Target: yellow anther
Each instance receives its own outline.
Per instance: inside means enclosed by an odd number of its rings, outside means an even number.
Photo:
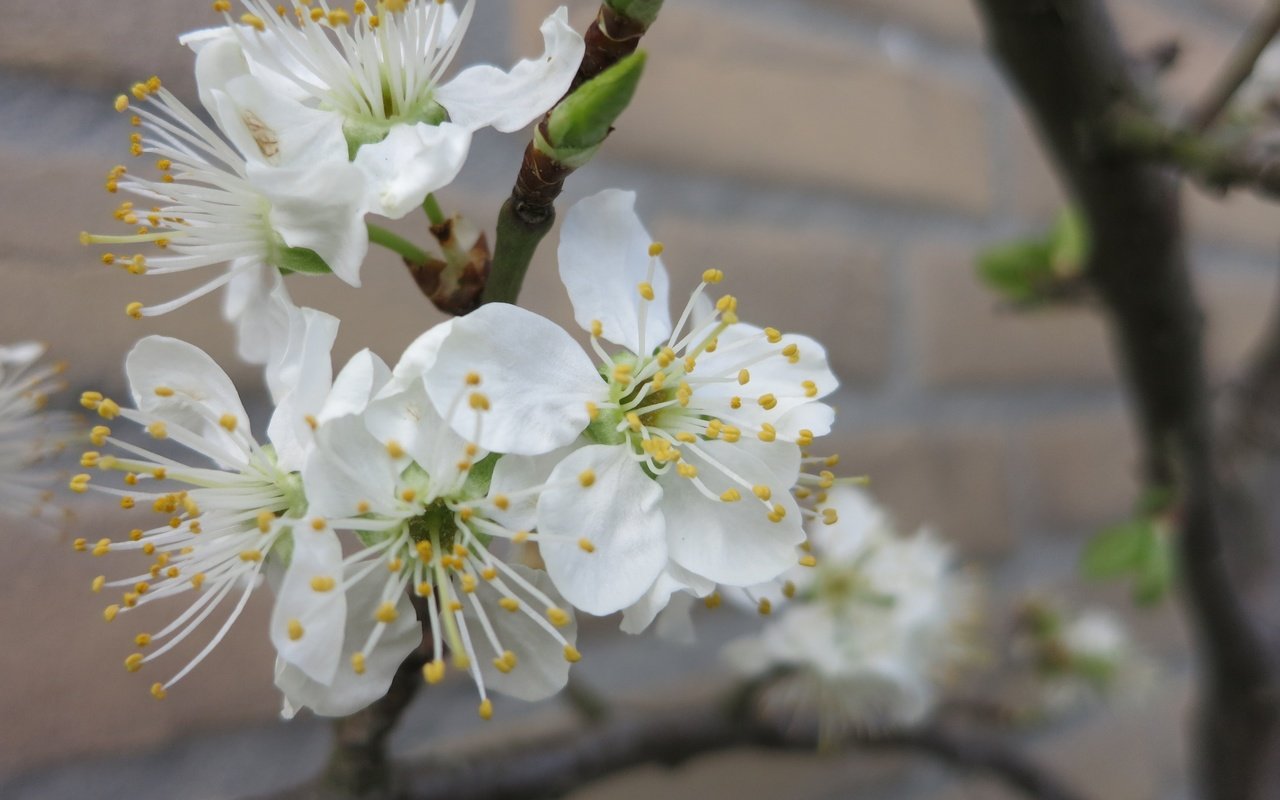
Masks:
[[[469,386],[477,386],[481,384],[482,378],[480,374],[475,372],[470,372],[465,377],[465,383]]]
[[[99,557],[107,554],[110,550],[111,540],[107,538],[102,538],[97,542],[92,551],[92,555]]]
[[[838,465],[840,461],[840,457],[839,454],[832,454],[826,458],[824,464],[828,467],[834,467]]]
[[[234,432],[238,426],[238,420],[234,415],[227,413],[229,414],[223,414],[219,419],[219,425],[230,432]]]
[[[405,456],[405,452],[402,446],[395,440],[391,440],[386,443],[385,447],[388,454],[392,459],[399,459]]]
[[[458,516],[461,522],[468,522],[474,515],[474,509],[470,507],[465,507],[458,510]]]
[[[725,295],[718,300],[715,306],[717,311],[724,313],[731,312],[736,312],[738,305],[737,299],[732,295]]]
[[[818,395],[818,388],[815,382],[811,380],[806,380],[801,383],[805,396],[812,399]]]
[[[143,304],[137,301],[129,303],[126,307],[126,314],[131,318],[138,320],[143,319]]]
[[[741,431],[735,426],[724,426],[722,433],[724,441],[731,443],[736,443],[741,438]]]
[[[424,665],[423,670],[424,681],[430,684],[437,684],[444,679],[445,671],[445,663],[440,660],[433,660]]]
[[[830,507],[823,509],[822,514],[824,524],[829,525],[835,525],[838,521],[838,513],[836,509]]]
[[[603,323],[599,320],[592,320],[590,328],[591,335],[596,338],[603,336]]]
[[[805,429],[801,429],[798,433],[796,440],[796,444],[801,447],[807,447],[813,443],[815,437],[812,431]]]
[[[661,256],[666,248],[662,242],[653,242],[648,249],[649,256],[655,258]]]
[[[146,432],[155,439],[162,440],[168,437],[167,425],[162,421],[158,420],[149,423],[146,427]]]
[[[615,365],[612,373],[614,381],[625,385],[630,383],[632,379],[633,365],[629,363],[623,362]]]
[[[151,635],[144,633],[140,633],[135,638],[135,643],[138,647],[143,648],[147,647],[151,643],[152,639]]]
[[[462,602],[455,600],[448,605],[448,610],[452,613],[461,612],[464,608]],[[455,665],[465,669],[469,662],[464,655],[459,656],[455,654]]]
[[[758,603],[757,609],[760,615],[769,615],[772,611],[772,602],[767,598],[761,598]]]
[[[97,467],[101,457],[100,452],[88,451],[81,455],[80,465],[85,468],[92,468]]]
[[[731,488],[722,493],[720,497],[721,501],[726,502],[736,502],[741,500],[741,494],[737,489]]]
[[[768,515],[769,521],[776,523],[780,522],[786,517],[786,509],[780,504],[774,504],[771,511]]]
[[[136,672],[141,668],[144,658],[143,654],[139,653],[133,653],[128,656],[124,662],[126,670],[130,672]]]
[[[156,682],[150,688],[151,695],[157,700],[164,700],[167,696],[167,692],[162,683]]]
[[[420,558],[424,561],[430,561],[432,556],[432,547],[429,541],[423,541],[416,542],[415,548]]]
[[[399,615],[393,603],[384,600],[377,608],[374,615],[375,620],[384,624],[389,624],[397,619]]]
[[[717,592],[713,592],[706,597],[703,601],[706,608],[711,609],[716,609],[721,605],[722,601],[721,595]]]
[[[709,284],[718,284],[723,280],[724,276],[723,270],[715,269],[706,269],[702,275],[702,280]]]
[[[261,551],[255,549],[251,549],[240,552],[239,557],[242,561],[252,563],[261,562],[263,555]]]
[[[781,332],[774,328],[770,327],[763,329],[769,343],[776,344],[780,342],[782,336]]]
[[[487,721],[492,719],[493,715],[493,707],[491,699],[486,698],[481,703],[478,709],[478,712],[481,719]]]
[[[300,621],[296,619],[290,619],[287,623],[287,632],[288,636],[291,641],[299,641],[303,636],[305,631]]]
[[[795,597],[797,590],[797,588],[793,581],[787,580],[782,587],[782,593],[787,599],[791,599]]]
[[[114,604],[106,607],[103,612],[103,617],[106,622],[112,622],[117,616],[120,610],[120,606]]]
[[[470,668],[471,662],[469,656],[464,652],[459,651],[453,654],[452,659],[455,668],[462,670],[466,670]]]
[[[651,284],[647,282],[640,282],[637,287],[639,293],[644,300],[649,301],[654,300],[655,296],[654,290]]]
[[[494,506],[500,510],[507,511],[510,506],[510,500],[506,495],[498,494],[492,500]]]
[[[339,8],[331,10],[328,14],[327,18],[331,26],[337,27],[345,25],[350,22],[350,15],[346,10]]]
[[[88,548],[87,540],[83,538],[78,538],[73,541],[73,549],[77,552],[85,552]]]
[[[365,672],[366,662],[365,655],[360,652],[352,653],[351,660],[352,669],[356,675],[363,675]]]
[[[630,430],[634,432],[639,433],[644,426],[640,417],[636,412],[629,412],[624,416]]]
[[[770,487],[763,485],[755,485],[752,489],[754,495],[763,501],[771,500],[772,494]]]
[[[682,477],[689,479],[697,478],[698,473],[697,468],[693,465],[688,463],[682,462],[677,465],[677,473]]]
[[[92,592],[100,593],[105,584],[105,576],[100,575],[94,578],[91,584]]]
[[[309,13],[310,18],[313,22],[317,22],[321,20],[325,15],[323,10],[319,8],[312,8]]]
[[[566,644],[563,649],[564,659],[570,663],[576,663],[578,662],[583,658],[579,650],[571,644]]]
[[[739,371],[738,376],[738,381],[740,385],[746,385],[750,380],[750,374],[749,370],[744,368]]]
[[[371,506],[368,501],[360,501],[357,505],[357,513],[361,515],[369,513]]]
[[[310,584],[313,591],[320,592],[327,592],[333,590],[336,585],[335,579],[329,576],[316,576],[311,579]]]
[[[530,537],[530,531],[517,531],[512,537],[512,542],[516,544],[521,544],[527,541]]]
[[[815,567],[817,564],[817,558],[810,554],[806,554],[799,559],[799,565],[805,567]]]
[[[480,574],[483,579],[487,581],[492,581],[496,579],[498,575],[497,569],[491,566],[483,569]]]
[[[733,396],[730,400],[730,407],[736,410],[741,408],[742,404],[742,398],[738,396]]]
[[[417,495],[416,491],[412,489],[406,489],[401,492],[401,497],[404,502],[412,502],[416,499]]]
[[[799,358],[799,348],[794,342],[784,347],[782,351],[782,355],[788,358],[794,364]]]
[[[660,367],[665,368],[671,365],[675,361],[676,357],[675,351],[670,346],[663,346],[659,352],[657,358]]]
[[[490,410],[490,402],[488,398],[485,394],[478,392],[473,392],[469,398],[469,405],[473,410],[482,411],[486,411]]]
[[[819,487],[823,489],[829,489],[835,484],[835,474],[827,470],[824,470],[819,472]]]
[[[425,597],[431,594],[433,588],[431,584],[425,580],[417,584],[415,588],[415,593],[420,597]]]
[[[761,429],[757,435],[760,441],[767,442],[772,442],[776,440],[777,435],[775,427],[768,423],[763,423]]]
[[[136,504],[136,499],[128,495],[120,498],[120,507],[125,510],[130,510],[134,508]]]
[[[156,545],[152,542],[145,542],[142,548],[142,552],[147,555],[153,555],[156,550]]]
[[[80,405],[88,410],[96,410],[104,399],[102,394],[95,391],[87,391],[82,393],[80,400]]]
[[[506,649],[501,656],[497,657],[492,660],[494,667],[504,674],[511,672],[517,665],[517,658],[512,651]]]
[[[216,0],[212,5],[213,11],[220,13],[229,13],[232,7],[230,1],[231,0]]]
[[[549,607],[546,612],[547,617],[554,627],[563,627],[569,624],[571,619],[568,613],[557,607]]]
[[[587,401],[585,405],[588,414],[589,420],[594,421],[598,419],[599,415],[599,407],[593,402]]]
[[[580,549],[587,553],[594,553],[596,549],[594,543],[584,537],[578,540],[578,545]]]
[[[257,515],[257,526],[260,532],[264,534],[269,533],[276,518],[272,512],[263,510]]]
[[[519,602],[513,598],[509,597],[502,597],[499,601],[499,605],[508,612],[514,613],[519,610]]]
[[[679,432],[675,438],[682,443],[697,443],[697,437],[695,434],[688,432]]]
[[[462,575],[461,580],[461,589],[466,594],[470,594],[474,593],[477,587],[477,581],[474,575],[467,573]]]
[[[116,111],[122,113],[129,108],[129,100],[128,96],[121,94],[116,97],[113,104]]]
[[[696,367],[696,358],[693,356],[686,356],[684,360],[685,373],[692,373]]]
[[[204,573],[195,573],[190,580],[193,587],[198,590],[200,589],[205,581],[205,577]]]
[[[578,481],[583,488],[589,488],[596,482],[596,476],[593,470],[588,469],[581,472],[578,477]]]
[[[757,399],[758,404],[767,411],[772,410],[777,406],[777,398],[772,394],[764,394]]]
[[[240,18],[240,23],[254,27],[257,31],[261,32],[265,31],[265,24],[263,20],[256,15],[249,13],[243,13]]]

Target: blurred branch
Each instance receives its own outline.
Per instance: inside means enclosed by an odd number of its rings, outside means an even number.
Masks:
[[[1201,102],[1190,115],[1189,126],[1193,131],[1203,132],[1209,129],[1227,107],[1234,96],[1251,74],[1259,57],[1280,31],[1280,0],[1272,0],[1259,13],[1254,23],[1250,25],[1222,71],[1212,84]]]
[[[620,716],[570,737],[551,741],[541,738],[496,752],[477,753],[465,760],[453,755],[410,776],[407,797],[411,800],[535,800],[558,797],[593,780],[633,767],[652,763],[675,766],[710,753],[742,748],[816,752],[819,741],[812,731],[797,732],[761,720],[737,716],[722,704],[640,715]],[[959,770],[990,775],[1029,798],[1040,800],[1077,800],[1081,797],[1022,755],[1000,743],[966,734],[958,735],[933,727],[860,738],[850,743],[852,748],[913,751],[940,761]]]
[[[1280,722],[1275,691],[1278,669],[1227,565],[1227,543],[1222,525],[1227,502],[1214,471],[1214,452],[1202,341],[1202,316],[1193,295],[1183,235],[1178,179],[1148,154],[1098,146],[1116,109],[1148,109],[1102,0],[980,0],[993,50],[1033,115],[1063,179],[1088,220],[1094,243],[1088,273],[1107,309],[1145,444],[1144,474],[1150,486],[1174,488],[1180,500],[1180,548],[1186,601],[1195,632],[1202,669],[1199,757],[1204,796],[1216,800],[1280,797]]]

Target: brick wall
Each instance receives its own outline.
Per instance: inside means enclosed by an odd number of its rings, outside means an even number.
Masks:
[[[598,161],[570,182],[572,199],[610,185],[637,189],[652,232],[666,243],[677,287],[709,265],[724,268],[747,318],[817,335],[827,344],[843,383],[835,444],[848,470],[869,475],[875,489],[906,524],[930,523],[958,542],[1007,590],[1068,578],[1085,534],[1125,514],[1134,499],[1134,443],[1102,321],[1088,308],[1020,315],[1004,309],[973,277],[973,256],[984,244],[1044,227],[1063,201],[1021,113],[981,48],[981,29],[968,0],[671,0],[645,44],[653,57],[639,95]],[[89,0],[46,0],[7,15],[0,32],[0,166],[6,199],[0,221],[0,272],[6,287],[0,338],[41,337],[72,364],[73,386],[119,387],[121,355],[137,337],[151,332],[185,336],[231,365],[229,339],[210,300],[167,318],[135,324],[122,314],[126,301],[177,295],[180,280],[133,278],[103,267],[75,239],[80,229],[106,228],[112,203],[100,190],[103,173],[126,153],[127,126],[110,110],[111,97],[130,82],[157,72],[179,93],[190,96],[189,55],[175,42],[176,33],[215,22],[203,0],[141,0],[109,7]],[[117,665],[131,633],[92,627],[68,640],[67,631],[97,619],[98,604],[85,588],[97,565],[68,559],[64,545],[26,538],[0,559],[0,621],[24,646],[0,650],[0,719],[30,721],[0,728],[0,771],[9,773],[85,753],[147,746],[181,731],[269,719],[272,709],[267,648],[249,620],[213,660],[158,712]],[[1225,382],[1265,322],[1276,249],[1275,210],[1246,194],[1220,198],[1190,191],[1187,204],[1215,374]],[[1139,50],[1177,36],[1185,50],[1165,89],[1172,103],[1185,102],[1203,87],[1260,0],[1112,0],[1127,43]],[[341,358],[369,344],[388,359],[439,316],[422,302],[393,258],[375,253],[358,292],[330,280],[297,280],[296,298],[342,315]],[[509,187],[525,139],[483,134],[462,180],[440,197],[447,207],[489,220]],[[537,22],[558,0],[487,0],[462,56],[506,61],[535,51]],[[526,301],[534,309],[571,322],[548,245],[533,266]],[[1157,798],[1178,779],[1173,744],[1150,755],[1148,779],[1098,796]],[[1090,763],[1111,735],[1095,728],[1068,733],[1053,757],[1068,766]],[[1156,648],[1183,660],[1178,628],[1163,613],[1136,618]],[[252,369],[231,370],[251,394],[261,390]],[[570,0],[581,29],[596,3]],[[80,506],[81,517],[97,521],[95,508]]]

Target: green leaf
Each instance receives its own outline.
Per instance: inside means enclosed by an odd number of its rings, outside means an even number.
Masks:
[[[547,143],[555,150],[579,151],[597,147],[603,142],[619,117],[631,102],[644,70],[647,55],[641,50],[623,59],[591,80],[581,85],[552,111],[547,127]]]
[[[1086,577],[1097,580],[1115,578],[1131,572],[1138,568],[1144,553],[1151,526],[1144,519],[1122,523],[1107,529],[1095,536],[1086,548],[1082,557],[1081,568]]]
[[[641,24],[647,29],[656,19],[663,4],[664,0],[606,0],[607,5],[620,15],[631,19]]]
[[[1163,599],[1173,585],[1176,569],[1175,554],[1172,545],[1172,537],[1163,525],[1149,525],[1148,535],[1144,538],[1142,551],[1134,574],[1133,599],[1138,605],[1152,605]]]
[[[1039,239],[1016,241],[993,246],[978,255],[978,271],[981,278],[988,286],[1007,299],[1017,303],[1034,302],[1039,296],[1039,287],[1052,278],[1051,251],[1049,243]]]
[[[1089,232],[1082,216],[1075,209],[1069,208],[1060,213],[1049,239],[1050,255],[1050,263],[1053,274],[1060,279],[1077,277],[1083,273],[1090,250]]]
[[[279,249],[275,255],[275,266],[284,272],[297,272],[311,274],[331,274],[331,269],[319,255],[312,250],[305,248],[292,247]]]

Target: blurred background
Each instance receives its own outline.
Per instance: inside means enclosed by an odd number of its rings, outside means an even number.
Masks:
[[[1189,657],[1173,604],[1130,614],[1122,588],[1081,585],[1075,567],[1086,536],[1127,516],[1136,497],[1134,442],[1103,323],[1090,309],[1012,313],[975,279],[974,256],[985,245],[1044,228],[1061,208],[1061,194],[1014,100],[983,51],[979,20],[967,0],[671,0],[644,43],[652,57],[637,99],[595,163],[570,180],[565,204],[607,186],[632,188],[680,288],[711,265],[724,269],[746,320],[814,335],[826,344],[841,380],[838,429],[829,443],[848,474],[863,474],[904,527],[931,524],[992,579],[992,627],[1033,587],[1074,603],[1108,602],[1125,611],[1141,643],[1161,661],[1159,683],[1145,698],[1028,731],[1027,745],[1091,796],[1121,800],[1163,800],[1185,796],[1182,734],[1189,705]],[[136,630],[104,625],[89,582],[105,565],[70,549],[71,537],[118,536],[132,525],[119,509],[77,497],[74,520],[62,534],[1,522],[0,797],[236,797],[289,786],[321,768],[328,748],[328,726],[315,718],[279,724],[262,597],[211,658],[158,704],[121,665]],[[0,342],[39,338],[70,365],[68,407],[83,388],[122,391],[122,355],[143,334],[175,334],[202,346],[229,368],[252,407],[266,405],[256,369],[238,366],[215,298],[166,317],[134,323],[123,314],[127,301],[173,298],[184,288],[180,278],[136,278],[103,266],[76,238],[82,229],[107,231],[116,200],[100,189],[107,169],[126,160],[129,128],[110,101],[132,82],[154,74],[192,101],[191,55],[175,41],[178,33],[218,22],[205,0],[45,0],[9,9],[0,31],[0,274],[4,283]],[[580,798],[669,797],[955,799],[1005,797],[996,786],[906,757],[866,754],[827,760],[790,755],[729,754],[699,761],[673,772],[645,768],[582,791]],[[1189,190],[1187,206],[1215,373],[1224,387],[1265,322],[1276,261],[1277,212],[1250,196],[1212,197]],[[622,698],[671,697],[723,674],[715,646],[756,621],[720,610],[697,619],[705,641],[693,649],[625,639],[610,620],[588,626],[581,675],[605,692]],[[374,251],[358,291],[331,279],[291,278],[295,299],[341,316],[338,360],[368,345],[390,362],[426,327],[440,320],[393,256]],[[1112,0],[1110,5],[1135,53],[1176,38],[1184,49],[1164,88],[1172,103],[1185,103],[1207,83],[1260,0]],[[480,727],[470,685],[459,681],[423,694],[394,740],[401,755],[567,725],[572,715],[554,700],[540,705],[499,704],[499,722]],[[510,189],[527,137],[484,133],[459,181],[438,196],[445,208],[489,226]],[[486,60],[505,65],[541,50],[537,26],[556,0],[482,0],[458,64]],[[554,271],[554,233],[529,273],[524,304],[566,323],[573,320]],[[583,31],[598,4],[572,0],[575,27]],[[425,229],[415,216],[398,229],[425,244]]]

